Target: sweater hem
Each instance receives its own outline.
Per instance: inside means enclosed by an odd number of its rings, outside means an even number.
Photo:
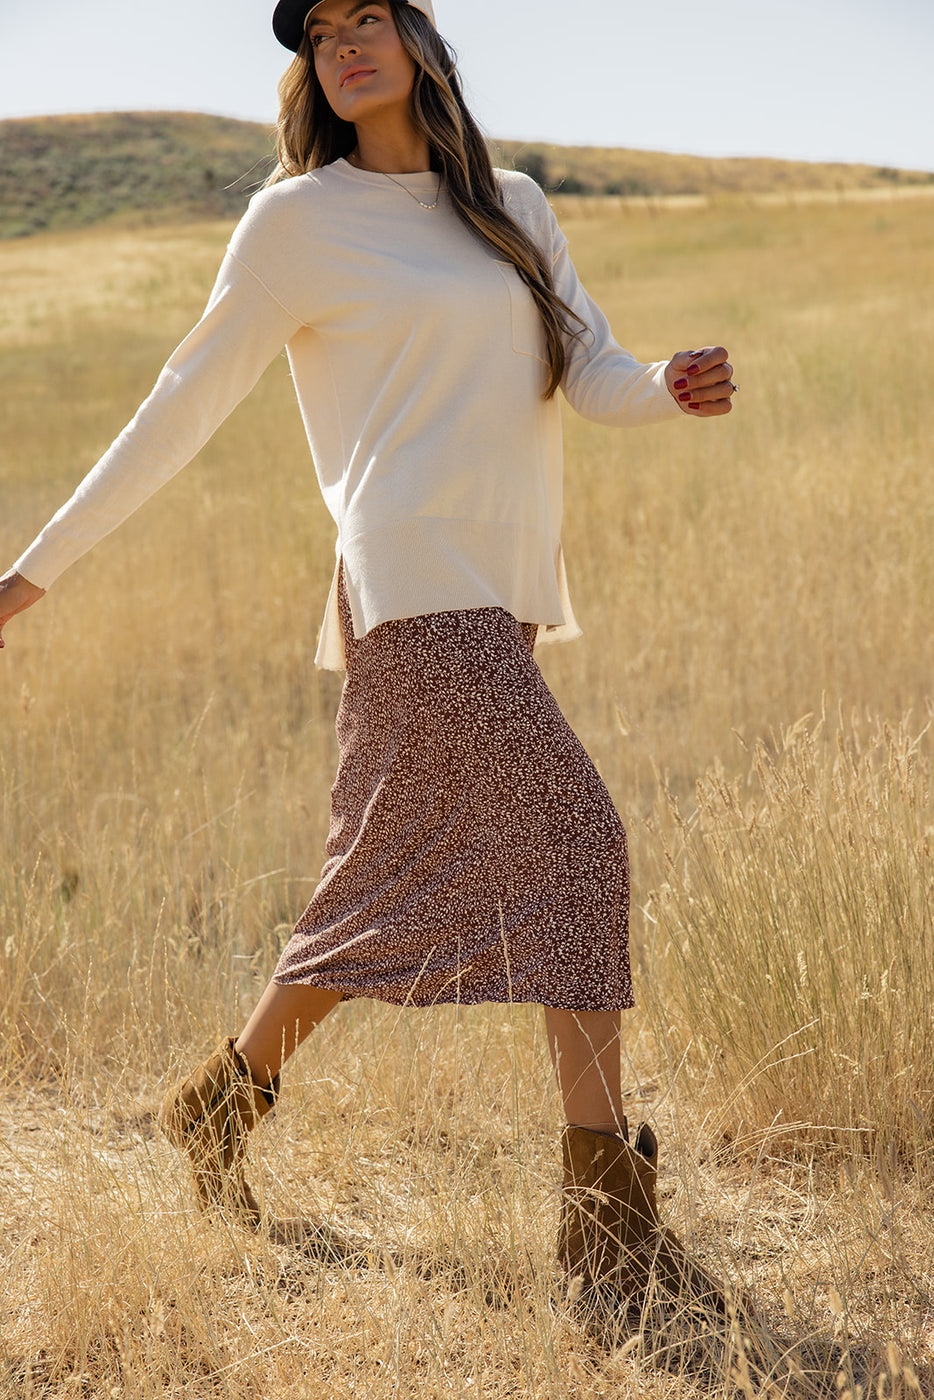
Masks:
[[[560,540],[527,527],[499,522],[415,517],[376,527],[340,541],[338,567],[342,565],[356,638],[362,638],[382,623],[420,615],[500,606],[521,622],[536,624],[549,641],[571,640],[581,633],[571,608]],[[336,604],[336,569],[314,662],[319,668],[341,670],[345,667],[343,636]]]

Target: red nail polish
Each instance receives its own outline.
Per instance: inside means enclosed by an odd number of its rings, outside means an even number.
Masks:
[[[693,364],[688,367],[687,372],[688,376],[698,374],[700,371],[698,364]]]
[[[692,402],[687,405],[691,409],[697,410],[700,409],[701,405],[699,402]]]
[[[679,401],[684,402],[688,402],[691,398],[691,394],[688,390],[687,392],[683,392],[678,395]]]
[[[688,381],[686,378],[681,378],[676,380],[673,387],[677,390],[683,389],[687,387]]]

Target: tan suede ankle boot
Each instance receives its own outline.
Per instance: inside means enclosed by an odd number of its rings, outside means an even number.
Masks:
[[[255,1230],[261,1221],[260,1207],[244,1176],[242,1165],[247,1134],[273,1107],[279,1094],[279,1075],[267,1089],[255,1084],[247,1061],[236,1051],[234,1037],[227,1037],[218,1048],[191,1076],[176,1086],[165,1096],[158,1123],[171,1142],[188,1156],[193,1172],[200,1209],[219,1210]]]
[[[640,1126],[634,1147],[628,1143],[628,1128],[624,1119],[622,1136],[569,1126],[563,1136],[564,1184],[558,1246],[559,1261],[569,1277],[581,1277],[585,1291],[619,1303],[642,1301],[652,1277],[666,1294],[697,1300],[725,1317],[728,1308],[724,1292],[689,1256],[675,1234],[660,1225],[656,1200],[657,1142],[647,1123]]]

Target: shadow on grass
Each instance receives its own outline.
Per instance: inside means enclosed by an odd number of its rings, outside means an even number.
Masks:
[[[291,1295],[298,1279],[298,1292],[302,1291],[303,1264],[306,1285],[309,1279],[307,1265],[319,1267],[336,1266],[353,1270],[374,1269],[393,1272],[407,1271],[422,1281],[435,1283],[453,1292],[477,1289],[488,1307],[508,1307],[521,1293],[530,1293],[533,1281],[531,1266],[524,1270],[517,1263],[514,1254],[506,1253],[494,1260],[487,1260],[479,1277],[474,1269],[431,1250],[410,1247],[397,1248],[373,1241],[347,1230],[299,1217],[270,1220],[262,1229],[274,1249],[290,1252],[292,1260],[280,1258],[280,1275],[276,1286]],[[289,1263],[300,1265],[298,1272],[289,1268]]]
[[[916,1396],[934,1395],[934,1365],[915,1366],[899,1357],[881,1355],[877,1344],[850,1342],[801,1321],[774,1327],[748,1304],[728,1302],[726,1314],[695,1300],[673,1299],[652,1287],[641,1305],[594,1303],[556,1279],[548,1280],[549,1311],[578,1329],[598,1368],[626,1359],[636,1368],[681,1376],[699,1390],[721,1395],[786,1397],[790,1400],[854,1400],[879,1393],[889,1400],[910,1400]],[[277,1277],[265,1281],[290,1298],[313,1293],[320,1267],[397,1272],[404,1270],[453,1293],[469,1290],[489,1307],[505,1309],[543,1291],[531,1260],[519,1261],[512,1252],[495,1253],[480,1266],[462,1264],[434,1250],[388,1247],[339,1228],[299,1218],[271,1221],[264,1229],[270,1244],[279,1251]]]

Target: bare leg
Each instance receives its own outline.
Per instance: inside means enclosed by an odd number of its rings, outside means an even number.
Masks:
[[[341,999],[341,993],[304,984],[281,985],[270,981],[236,1043],[236,1048],[247,1060],[256,1083],[264,1086],[269,1084],[286,1060]]]
[[[622,1134],[624,1119],[621,1090],[620,1045],[620,1013],[615,1011],[599,1012],[576,1011],[545,1007],[546,1028],[550,1050],[568,1123],[595,1131]]]

